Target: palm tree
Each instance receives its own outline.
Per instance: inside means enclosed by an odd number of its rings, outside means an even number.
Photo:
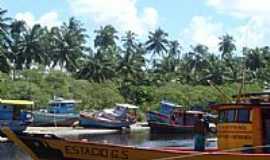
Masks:
[[[179,60],[180,60],[181,54],[181,48],[180,43],[176,40],[172,41],[170,41],[169,44],[169,53],[168,51],[169,55],[167,56],[175,57]]]
[[[45,62],[45,54],[42,43],[42,39],[45,35],[45,31],[38,23],[31,28],[27,30],[24,36],[24,43],[25,41],[24,51],[22,55],[21,54],[21,59],[23,60],[26,67],[27,68],[29,69],[34,62],[40,64],[44,64]]]
[[[12,18],[6,17],[5,18],[5,14],[7,13],[7,10],[4,10],[0,8],[0,36],[6,37],[7,39],[8,34],[8,32],[10,25],[7,23],[12,20],[10,19]]]
[[[164,52],[167,52],[167,47],[168,43],[169,43],[167,39],[168,35],[166,32],[165,32],[160,28],[154,32],[150,32],[148,37],[148,41],[146,41],[146,50],[153,53],[152,54],[151,59],[153,59],[153,57],[157,55],[160,56],[164,56]]]
[[[118,38],[119,37],[115,34],[117,34],[117,30],[111,25],[106,25],[105,27],[101,27],[100,29],[95,31],[95,32],[97,35],[94,41],[94,46],[99,49],[105,49],[109,47],[110,46],[116,46],[116,41]]]
[[[221,58],[227,60],[231,59],[232,58],[232,54],[235,49],[236,51],[236,46],[235,46],[233,37],[227,34],[219,38],[220,39],[219,46],[219,50],[221,53]]]
[[[16,21],[12,22],[10,31],[9,35],[10,35],[8,40],[7,38],[7,47],[8,47],[6,56],[10,59],[11,63],[12,61],[13,71],[13,79],[17,78],[16,77],[16,70],[19,69],[21,70],[23,67],[23,61],[22,56],[24,52],[25,46],[24,36],[26,31],[26,25],[24,21],[20,21],[14,20]]]
[[[51,42],[53,46],[53,53],[51,56],[54,63],[53,66],[54,68],[57,64],[58,65],[60,66],[61,70],[65,67],[68,71],[75,71],[78,67],[77,60],[82,57],[83,57],[83,52],[86,48],[85,49],[86,37],[88,37],[84,34],[85,30],[86,29],[82,28],[80,22],[73,18],[70,18],[68,23],[63,23],[63,24],[60,28],[56,27],[52,28],[51,31],[52,38],[53,42]]]
[[[79,78],[88,79],[88,80],[92,80],[99,83],[105,81],[105,80],[109,80],[113,78],[115,74],[114,65],[110,60],[105,58],[100,52],[97,52],[97,53],[93,55],[88,57],[77,74]]]
[[[203,72],[204,76],[203,74],[201,81],[205,84],[209,84],[207,82],[207,80],[211,80],[214,84],[223,84],[227,77],[226,74],[225,70],[225,66],[222,62],[217,56],[213,54],[209,54],[211,55],[208,55],[206,59],[207,59],[208,64],[206,68],[204,68],[202,72]]]
[[[10,67],[10,65],[9,60],[6,54],[7,53],[7,49],[5,47],[3,43],[3,40],[0,39],[0,71],[5,73],[9,73],[11,65]]]
[[[136,80],[142,77],[142,75],[143,71],[142,71],[144,64],[145,61],[144,60],[143,54],[141,54],[136,38],[136,34],[130,31],[128,31],[124,37],[123,36],[122,40],[124,43],[124,50],[122,51],[123,55],[118,57],[118,65],[116,69],[117,72],[124,77],[124,80]]]
[[[200,75],[201,74],[203,69],[207,67],[208,63],[207,60],[207,56],[209,56],[209,54],[208,47],[200,44],[196,46],[191,49],[193,50],[184,55],[183,62],[182,70],[184,67],[184,73],[188,74],[189,75],[184,76],[190,80],[187,81],[192,81],[195,83],[199,82],[201,78]]]
[[[253,49],[244,48],[243,50],[246,59],[245,60],[246,67],[252,71],[256,72],[259,69],[264,67],[265,65],[263,54],[263,50],[261,48],[257,48]]]

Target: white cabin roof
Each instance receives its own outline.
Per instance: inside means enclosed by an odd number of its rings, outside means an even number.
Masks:
[[[116,106],[122,107],[130,109],[138,109],[139,107],[134,105],[128,104],[121,104],[117,103]]]
[[[60,97],[53,100],[51,100],[50,99],[49,104],[54,104],[65,103],[69,103],[76,104],[74,103],[79,103],[81,102],[71,99],[64,99]]]
[[[193,114],[204,114],[204,112],[200,111],[189,110],[187,111],[186,112],[186,113]]]
[[[162,101],[161,104],[165,104],[171,106],[173,108],[183,108],[184,106],[172,103],[164,101]]]

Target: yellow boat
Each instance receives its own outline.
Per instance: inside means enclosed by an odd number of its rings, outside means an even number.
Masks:
[[[190,160],[263,160],[270,159],[270,93],[266,92],[262,93],[254,93],[238,96],[238,100],[232,103],[213,105],[212,108],[217,110],[219,114],[219,121],[217,125],[218,147],[215,149],[208,149],[203,152],[196,152],[189,148],[170,147],[164,148],[141,148],[109,144],[102,144],[86,141],[74,141],[58,138],[52,135],[16,135],[6,128],[1,130],[7,135],[9,139],[13,141],[21,148],[35,159],[50,160],[104,160],[183,160],[181,159]]]

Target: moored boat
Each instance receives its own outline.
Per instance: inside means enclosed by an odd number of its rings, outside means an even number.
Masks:
[[[147,122],[150,123],[169,123],[170,121],[170,117],[173,111],[177,110],[183,107],[180,105],[179,105],[172,103],[164,101],[161,101],[160,106],[160,111],[148,111],[146,114]]]
[[[33,124],[35,126],[72,126],[75,122],[79,120],[79,114],[75,112],[75,108],[78,101],[72,100],[68,100],[61,98],[57,98],[51,101],[50,100],[48,109],[44,110],[36,111],[33,112],[34,119]]]
[[[155,122],[149,122],[149,125],[152,133],[193,133],[194,125],[197,119],[199,114],[204,115],[204,112],[198,111],[176,111],[171,114],[173,114],[170,118],[169,122],[165,123]]]
[[[162,101],[161,103],[161,107],[160,112],[150,111],[147,114],[147,121],[150,128],[151,133],[192,133],[194,128],[194,124],[196,121],[198,117],[198,115],[203,115],[207,120],[209,116],[204,112],[200,111],[196,111],[190,110],[186,111],[184,107],[182,106],[167,102]],[[215,124],[214,126],[212,122],[211,124],[211,130],[215,130]]]
[[[194,151],[190,148],[168,147],[164,148],[144,148],[127,146],[123,146],[111,144],[102,144],[86,141],[74,141],[58,138],[52,135],[31,135],[27,134],[21,135],[16,135],[7,129],[2,129],[9,139],[13,141],[33,157],[39,159],[48,160],[61,159],[68,160],[72,159],[83,160],[183,160],[181,159],[190,160],[263,160],[270,159],[270,150],[269,152],[270,142],[269,126],[270,118],[270,93],[255,93],[243,95],[234,102],[223,104],[217,104],[212,106],[219,114],[219,120],[217,126],[218,144],[217,148],[209,148],[202,152],[198,152]]]
[[[107,109],[100,112],[93,113],[81,112],[80,114],[80,118],[79,125],[84,127],[95,128],[100,128],[117,129],[128,128],[133,124],[136,122],[136,111],[138,107],[133,105],[127,104],[116,104],[116,107],[112,109]]]
[[[22,132],[32,123],[33,119],[31,112],[26,111],[27,107],[30,106],[34,105],[34,102],[25,100],[6,100],[0,99],[0,128],[4,127],[8,127],[11,128],[12,131],[17,132],[17,133]]]

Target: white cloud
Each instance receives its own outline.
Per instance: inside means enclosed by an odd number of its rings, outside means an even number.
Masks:
[[[207,0],[207,5],[213,7],[218,10],[218,11],[226,14],[230,14],[238,16],[248,17],[259,16],[268,16],[270,12],[269,7],[270,9],[270,1],[268,0]]]
[[[270,10],[270,0],[205,0],[206,4],[211,7],[215,9],[217,13],[229,16],[236,19],[239,23],[236,25],[224,25],[223,22],[218,19],[215,19],[207,17],[197,16],[193,17],[188,27],[184,31],[181,35],[181,38],[190,43],[194,45],[200,43],[209,46],[211,51],[217,51],[217,46],[219,41],[221,41],[217,38],[227,33],[233,36],[236,42],[239,52],[243,46],[253,47],[260,46],[269,45],[269,40],[266,38],[270,36],[270,16],[269,18]]]
[[[217,47],[219,39],[218,37],[223,33],[223,25],[220,23],[212,21],[214,20],[210,17],[196,16],[194,17],[193,17],[190,23],[186,29],[182,32],[180,37],[186,42],[193,44],[191,45],[202,44],[208,46],[210,50],[215,52],[217,49]]]
[[[54,26],[57,26],[61,24],[60,19],[59,21],[58,13],[53,11],[52,11],[45,14],[38,18],[35,17],[32,13],[28,12],[18,13],[15,15],[15,19],[20,20],[24,20],[30,27],[36,24],[41,24],[42,26],[46,26],[50,28]]]
[[[252,18],[248,20],[248,22],[243,25],[238,25],[240,26],[233,27],[226,29],[222,23],[214,21],[211,17],[196,16],[192,18],[190,23],[184,31],[180,34],[180,39],[187,43],[192,45],[201,44],[208,46],[211,52],[218,52],[218,44],[220,40],[219,37],[227,33],[233,36],[235,40],[236,45],[240,52],[243,46],[253,47],[267,45],[267,37],[270,36],[270,29],[265,27],[264,19],[257,17]]]
[[[269,35],[270,33],[270,31],[266,26],[264,22],[264,20],[259,17],[256,17],[249,19],[247,23],[243,25],[240,25],[232,29],[230,29],[231,33],[235,38],[236,42],[236,45],[240,48],[245,47],[243,46],[253,47],[267,45],[267,35]]]
[[[136,0],[68,0],[71,8],[74,13],[79,16],[86,16],[97,25],[104,25],[111,24],[117,27],[122,32],[129,30],[133,31],[140,35],[144,34],[150,29],[155,28],[158,20],[158,13],[156,9],[149,7],[143,9],[143,13],[139,13],[139,11],[136,6]]]

